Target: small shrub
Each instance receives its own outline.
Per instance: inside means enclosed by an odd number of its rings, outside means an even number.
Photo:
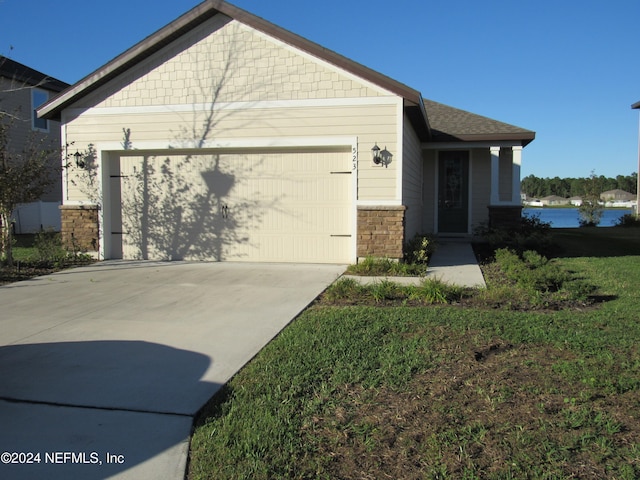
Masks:
[[[402,291],[402,287],[392,281],[382,280],[383,281],[373,283],[366,288],[366,290],[377,304],[388,300],[393,300],[400,299],[404,296]]]
[[[504,248],[509,248],[520,253],[529,250],[534,250],[543,254],[548,254],[553,248],[550,223],[541,221],[539,215],[522,215],[519,225],[512,227],[490,227],[487,225],[482,225],[474,230],[474,234],[488,244],[489,248],[493,250]]]
[[[512,286],[512,295],[518,304],[529,304],[539,307],[548,307],[566,302],[586,302],[595,290],[594,286],[575,278],[567,271],[558,267],[556,263],[547,259],[536,252],[526,251],[521,256],[509,249],[499,249],[496,253],[496,263]],[[493,292],[492,295],[498,295],[506,293],[503,289],[499,291]],[[522,301],[523,296],[527,298],[526,302]]]
[[[416,234],[404,247],[404,262],[407,264],[427,264],[435,249],[435,243],[432,237],[426,235]]]
[[[640,218],[634,214],[625,214],[617,220],[614,226],[627,228],[634,227],[640,227]]]
[[[464,287],[457,286],[448,284],[437,279],[423,279],[419,286],[412,287],[408,295],[409,299],[414,300],[418,300],[422,303],[427,304],[448,304],[457,301],[461,299],[465,291]]]
[[[65,259],[69,254],[63,249],[60,234],[56,232],[46,230],[48,231],[42,231],[36,234],[34,238],[34,247],[37,253],[38,261],[55,262]]]
[[[355,275],[370,276],[420,276],[426,273],[427,264],[411,264],[399,262],[388,258],[367,257],[356,265],[350,265],[347,269],[347,273]]]
[[[352,298],[354,298],[360,294],[361,286],[357,281],[351,278],[341,278],[328,287],[324,294],[324,298],[330,303]]]
[[[535,251],[529,250],[524,252],[523,253],[522,258],[529,268],[542,268],[548,264],[548,258],[544,257]]]
[[[605,208],[599,203],[598,197],[590,197],[584,199],[578,210],[579,216],[579,223],[580,227],[595,227],[599,224]]]
[[[527,251],[522,254],[522,258],[512,251],[508,249],[499,249],[496,253],[496,261],[509,279],[526,289],[529,289],[534,292],[554,292],[559,290],[564,284],[570,280],[568,273],[554,266],[544,257],[533,251]]]

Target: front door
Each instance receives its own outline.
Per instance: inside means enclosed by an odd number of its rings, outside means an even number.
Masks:
[[[469,151],[441,151],[439,155],[438,210],[438,233],[468,233],[469,193]]]

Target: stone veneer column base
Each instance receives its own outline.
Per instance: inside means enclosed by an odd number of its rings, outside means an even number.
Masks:
[[[492,228],[510,228],[519,227],[521,224],[522,206],[489,206],[489,226]]]
[[[86,252],[97,252],[99,248],[99,236],[98,207],[95,205],[60,205],[61,221],[61,233],[62,243],[64,247],[70,250]]]
[[[403,258],[405,206],[357,206],[357,258],[363,258],[368,256],[389,258],[399,260]]]

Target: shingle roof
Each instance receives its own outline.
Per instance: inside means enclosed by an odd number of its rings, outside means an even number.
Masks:
[[[20,63],[0,55],[0,76],[22,83],[33,86],[37,86],[41,88],[55,92],[60,92],[70,85],[55,78],[51,77]]]
[[[530,143],[535,137],[535,132],[456,108],[433,101],[425,99],[424,102],[432,134],[432,140],[436,142],[469,141],[484,141],[513,140],[522,141],[523,145]]]

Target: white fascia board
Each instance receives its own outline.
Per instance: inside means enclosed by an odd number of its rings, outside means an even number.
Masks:
[[[486,142],[453,142],[431,143],[422,142],[421,147],[424,150],[459,150],[457,149],[466,150],[476,148],[504,147],[506,148],[518,146],[522,146],[521,142],[513,141],[490,141]]]
[[[144,106],[109,107],[85,108],[79,108],[65,109],[63,117],[66,121],[70,118],[85,115],[97,116],[102,115],[147,114],[206,112],[215,111],[230,111],[298,108],[356,106],[371,105],[393,105],[398,103],[398,97],[354,97],[350,98],[311,99],[303,100],[286,100],[243,102],[221,102],[213,104],[209,103],[162,105]]]
[[[180,150],[227,149],[231,150],[246,149],[273,148],[318,147],[352,147],[357,144],[357,137],[349,136],[338,136],[334,137],[301,137],[249,138],[245,139],[239,138],[210,140],[203,142],[199,139],[175,141],[146,141],[134,142],[134,149],[124,150],[121,142],[102,142],[95,145],[96,151],[119,151],[134,155],[141,151],[163,151]]]

